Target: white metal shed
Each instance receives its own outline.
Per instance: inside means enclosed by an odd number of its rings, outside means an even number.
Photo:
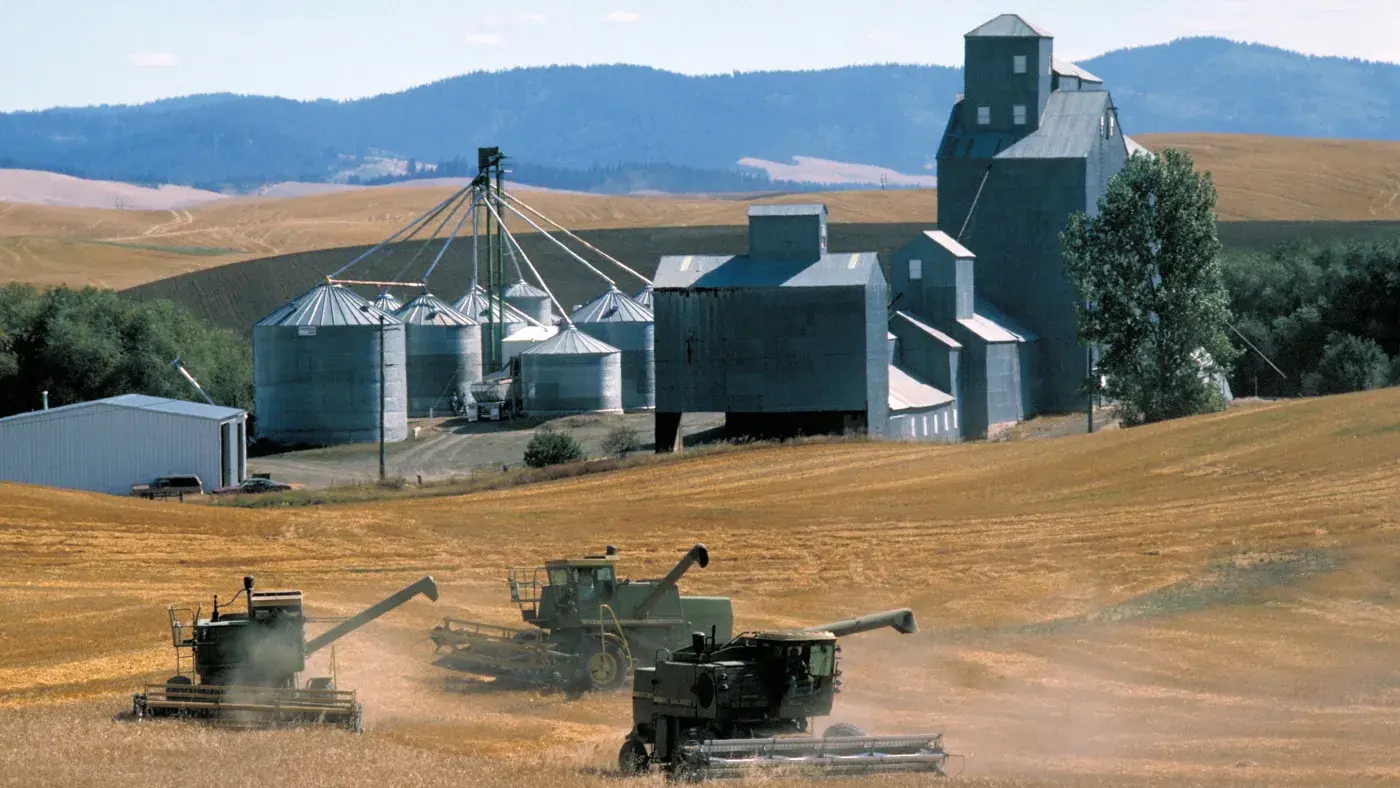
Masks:
[[[0,418],[0,481],[15,482],[125,495],[134,484],[146,483],[161,475],[198,474],[206,492],[246,479],[246,412],[240,409],[142,395],[128,394]]]

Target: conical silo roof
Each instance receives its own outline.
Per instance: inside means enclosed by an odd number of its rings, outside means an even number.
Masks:
[[[456,310],[481,323],[487,322],[487,315],[491,302],[481,285],[477,285],[460,299],[452,305]],[[515,307],[506,303],[500,315],[492,315],[496,322],[507,323],[523,323],[527,322],[521,312]]]
[[[519,281],[511,285],[505,289],[504,294],[505,298],[548,298],[548,295],[543,290],[523,281]]]
[[[256,326],[338,326],[379,325],[381,315],[386,318],[385,324],[397,325],[400,321],[391,314],[377,308],[365,298],[341,285],[322,283],[277,309],[258,322]]]
[[[373,302],[374,306],[386,312],[396,312],[403,306],[402,302],[386,290],[380,293],[378,297]]]
[[[573,326],[565,326],[554,336],[538,345],[523,351],[522,355],[604,355],[621,353],[618,349],[602,341],[592,337]]]
[[[576,311],[572,316],[573,323],[605,323],[652,322],[654,318],[651,311],[620,291],[612,285],[608,290]]]
[[[480,325],[478,321],[463,313],[439,298],[429,293],[423,293],[402,306],[394,315],[407,325],[468,326]]]
[[[636,302],[649,310],[654,310],[654,291],[652,285],[648,285],[632,297]]]

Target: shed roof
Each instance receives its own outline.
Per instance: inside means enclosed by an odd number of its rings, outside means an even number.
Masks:
[[[925,236],[957,258],[961,259],[974,258],[975,254],[945,232],[941,230],[924,231]]]
[[[552,337],[533,347],[522,351],[522,355],[603,355],[621,353],[618,349],[585,333],[573,326],[567,326]]]
[[[879,268],[877,255],[872,252],[857,253],[823,254],[817,261],[786,261],[763,259],[757,260],[745,255],[717,256],[666,256],[662,258],[654,280],[654,287],[658,289],[713,288],[865,286]]]
[[[815,203],[813,204],[757,204],[749,206],[747,214],[750,217],[781,216],[819,216],[828,213],[825,204]]]
[[[1038,336],[1019,325],[991,304],[978,299],[975,304],[975,310],[972,318],[957,320],[960,324],[984,340],[992,343],[1025,342],[1038,340]]]
[[[1076,77],[1085,82],[1102,83],[1103,80],[1074,63],[1052,58],[1052,70],[1057,74]]]
[[[888,407],[892,411],[930,408],[949,403],[954,401],[954,396],[919,381],[894,365],[890,365],[888,373],[889,386]]]
[[[1090,153],[1100,132],[1100,121],[1109,108],[1110,96],[1106,91],[1075,92],[1057,91],[1050,95],[1039,128],[994,156],[998,159],[1019,159],[1032,158],[1047,159],[1086,158]]]
[[[1053,38],[1052,34],[1045,30],[1024,20],[1021,16],[1014,14],[1002,14],[967,33],[964,37],[1016,37]]]
[[[125,394],[111,397],[12,415],[0,419],[0,423],[13,423],[25,420],[48,417],[52,414],[69,413],[95,407],[107,406],[164,413],[219,422],[244,416],[246,412],[241,409],[139,394]]]
[[[900,320],[904,322],[951,349],[959,349],[963,346],[950,336],[905,312],[897,311],[894,316],[893,320]]]
[[[478,321],[458,310],[441,299],[429,293],[423,293],[402,306],[394,315],[407,325],[434,326],[470,326],[479,325]]]
[[[599,296],[574,312],[571,318],[575,323],[639,323],[652,322],[654,318],[652,311],[621,292],[614,285]]]
[[[381,315],[386,318],[385,324],[398,325],[400,321],[391,314],[376,307],[365,298],[341,285],[321,283],[315,286],[305,293],[280,307],[258,322],[257,326],[358,326],[379,325]]]

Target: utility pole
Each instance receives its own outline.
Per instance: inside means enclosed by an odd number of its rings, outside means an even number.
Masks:
[[[379,479],[382,483],[386,478],[386,447],[385,440],[386,418],[386,409],[385,316],[382,311],[379,315],[379,338],[380,342],[379,353]]]

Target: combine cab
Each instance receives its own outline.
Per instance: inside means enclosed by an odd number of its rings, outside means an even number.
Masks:
[[[650,667],[636,670],[633,698],[633,728],[619,752],[619,767],[625,774],[640,774],[656,768],[671,775],[693,779],[732,777],[779,768],[842,774],[907,771],[943,774],[946,758],[940,734],[869,737],[853,725],[839,724],[828,727],[820,738],[812,736],[811,718],[830,715],[840,683],[837,637],[888,626],[906,634],[917,631],[912,612],[905,609],[794,631],[746,633],[724,643],[695,632],[691,645]]]
[[[244,577],[244,587],[232,600],[245,596],[246,609],[233,613],[215,599],[211,616],[204,618],[202,608],[169,608],[172,639],[176,652],[176,674],[162,684],[147,685],[144,692],[133,696],[133,712],[136,718],[174,715],[205,718],[238,725],[255,726],[302,723],[338,725],[358,732],[362,729],[361,708],[353,691],[337,689],[330,677],[311,678],[304,686],[299,686],[299,674],[304,670],[306,657],[330,645],[352,631],[421,594],[436,602],[439,590],[431,577],[423,578],[309,641],[304,640],[306,622],[300,591],[253,591],[253,577]]]
[[[441,655],[434,663],[446,668],[527,685],[559,687],[578,691],[618,688],[635,665],[651,665],[658,650],[683,648],[689,641],[689,633],[700,630],[728,639],[734,622],[729,598],[680,596],[676,583],[692,565],[707,566],[710,558],[704,545],[697,544],[661,579],[631,581],[617,578],[614,566],[616,550],[609,546],[605,555],[550,561],[542,568],[509,570],[508,580],[512,601],[519,605],[526,628],[509,628],[448,618],[430,634]]]

